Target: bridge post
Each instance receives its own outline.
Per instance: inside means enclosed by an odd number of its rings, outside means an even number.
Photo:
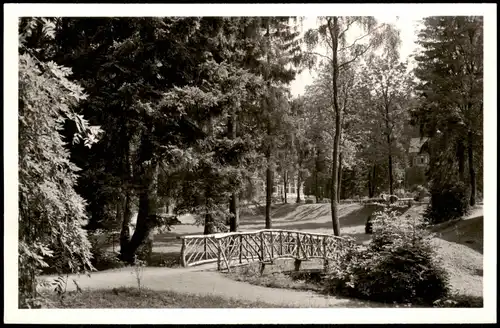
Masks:
[[[300,259],[296,258],[294,262],[295,271],[299,271],[300,269],[301,263],[302,261]]]
[[[295,270],[295,271],[299,271],[300,269],[301,264],[300,255],[301,243],[300,239],[300,235],[298,232],[296,235],[297,245],[297,247],[296,258],[294,262]]]
[[[240,234],[239,239],[240,242],[239,247],[239,263],[242,264],[242,254],[243,248],[242,250],[243,235]]]
[[[296,255],[297,259],[300,258],[300,250],[301,246],[300,237],[299,233],[296,234],[297,246],[297,250]]]
[[[221,247],[222,249],[220,238],[217,242],[218,253],[217,258],[217,270],[220,271],[221,271]]]
[[[206,261],[207,258],[207,240],[208,239],[204,238],[204,257]]]
[[[263,233],[265,232],[260,232],[260,242],[261,246],[260,244],[261,252],[260,253],[261,259],[259,260],[264,261],[264,254],[265,256],[264,247],[264,238]]]
[[[327,271],[329,265],[329,261],[328,258],[324,258],[323,269],[325,271]]]
[[[182,242],[182,244],[180,257],[181,263],[182,266],[184,267],[188,266],[186,264],[185,252],[186,246],[186,241],[183,237]]]
[[[282,256],[284,255],[283,252],[283,232],[281,231],[279,232],[280,238],[280,254],[278,255]]]
[[[271,259],[269,260],[273,261],[274,259],[274,240],[273,233],[274,232],[270,231],[270,237],[271,243],[270,241],[271,251]]]
[[[328,266],[328,261],[326,245],[326,237],[323,237],[323,257],[324,263],[323,261],[324,271],[326,271]]]

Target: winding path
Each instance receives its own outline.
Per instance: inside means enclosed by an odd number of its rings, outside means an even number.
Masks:
[[[217,272],[211,271],[204,271],[210,266],[202,266],[194,268],[181,268],[177,269],[148,267],[144,269],[142,280],[142,286],[157,291],[172,291],[185,294],[210,295],[215,295],[230,299],[235,299],[247,301],[260,301],[280,307],[286,306],[290,307],[315,308],[340,307],[385,307],[390,305],[330,296],[325,296],[312,292],[257,286],[233,280]],[[110,289],[124,286],[131,287],[137,286],[136,277],[132,267],[115,270],[111,270],[93,273],[91,277],[70,275],[67,287],[68,291],[76,290],[76,285],[72,282],[74,278],[82,289]],[[46,279],[51,277],[43,277]]]

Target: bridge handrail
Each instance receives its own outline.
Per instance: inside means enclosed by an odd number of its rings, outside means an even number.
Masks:
[[[184,267],[212,262],[216,262],[219,270],[224,266],[229,271],[232,266],[258,260],[263,263],[270,262],[278,258],[294,258],[300,260],[314,258],[326,259],[336,257],[337,253],[344,250],[346,244],[351,244],[352,240],[330,234],[309,232],[293,230],[271,229],[261,229],[263,230],[209,234],[211,235],[199,235],[177,236],[182,241],[181,256],[181,262]]]
[[[213,238],[217,239],[233,235],[241,235],[254,234],[258,234],[262,232],[279,232],[298,233],[310,235],[321,236],[336,238],[343,239],[342,237],[330,234],[324,233],[319,233],[309,232],[297,230],[272,229],[271,229],[260,229],[262,230],[242,231],[222,233],[218,233],[203,235],[205,234],[193,235],[177,236],[176,239],[183,239],[206,238]]]

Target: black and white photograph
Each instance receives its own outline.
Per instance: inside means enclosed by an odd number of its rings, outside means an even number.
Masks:
[[[4,6],[4,29],[8,45],[4,47],[4,191],[6,208],[4,214],[4,321],[11,323],[206,323],[496,323],[496,5],[492,4],[308,4],[193,4],[187,5],[113,4],[9,4]]]

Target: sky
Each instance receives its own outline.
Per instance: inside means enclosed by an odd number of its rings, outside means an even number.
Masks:
[[[424,16],[412,15],[399,16],[391,15],[379,15],[374,17],[381,23],[393,23],[400,31],[401,43],[399,51],[401,60],[407,59],[413,52],[416,48],[416,45],[419,22]],[[303,94],[306,86],[312,83],[316,75],[313,68],[313,70],[306,69],[299,74],[298,74],[295,80],[290,83],[292,96],[296,97]],[[317,17],[314,17],[305,17],[303,23],[301,30],[302,34],[306,32],[309,29],[317,27]],[[357,29],[353,29],[352,33],[348,38],[356,38],[363,35],[361,30]],[[327,51],[324,47],[318,47],[316,51],[323,54]]]

